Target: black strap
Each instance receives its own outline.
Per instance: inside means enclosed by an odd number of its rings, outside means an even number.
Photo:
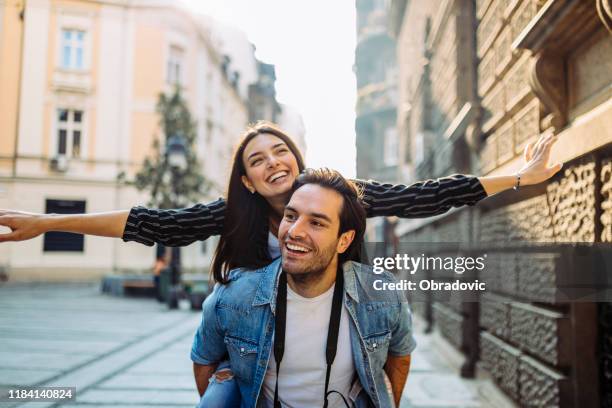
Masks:
[[[332,302],[326,349],[326,362],[327,364],[324,397],[324,408],[328,407],[328,395],[336,391],[328,391],[331,370],[336,354],[342,307],[343,283],[343,270],[338,268]],[[274,408],[282,408],[278,398],[278,381],[280,364],[283,358],[285,341],[286,315],[287,291],[287,281],[285,272],[283,270],[280,275],[276,303],[274,354],[276,365],[276,380],[274,400]]]
[[[274,408],[282,408],[278,399],[278,381],[280,364],[284,354],[285,331],[286,325],[286,314],[287,292],[287,281],[285,272],[282,270],[279,280],[276,305],[275,326],[274,354],[276,365],[276,379],[274,401]]]

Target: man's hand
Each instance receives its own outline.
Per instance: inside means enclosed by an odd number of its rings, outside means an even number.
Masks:
[[[13,241],[20,241],[33,238],[45,232],[46,232],[43,220],[45,216],[44,214],[40,214],[8,210],[0,210],[0,226],[11,228],[11,232],[3,233],[0,234],[0,242]]]
[[[411,357],[410,355],[402,356],[398,356],[388,355],[384,368],[386,373],[389,378],[396,407],[399,407],[402,394],[408,375],[410,369]]]

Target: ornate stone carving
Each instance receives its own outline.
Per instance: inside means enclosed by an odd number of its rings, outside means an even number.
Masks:
[[[608,158],[602,162],[601,173],[601,194],[602,198],[601,209],[602,213],[600,218],[602,226],[601,241],[604,242],[612,242],[612,158]]]
[[[553,240],[552,220],[546,195],[541,195],[521,202],[482,214],[480,218],[479,239],[482,242],[509,242],[513,241],[552,242]]]
[[[548,50],[543,50],[536,55],[532,62],[531,69],[531,74],[529,81],[531,88],[552,116],[551,120],[551,124],[557,133],[567,122],[567,97],[566,74],[565,63],[563,57]]]
[[[608,30],[608,31],[612,33],[612,0],[596,0],[597,11],[600,18],[603,23]]]
[[[480,338],[481,342],[481,358],[485,367],[499,387],[509,394],[512,399],[519,400],[519,363],[520,351],[516,349],[494,336],[485,332],[481,332]]]
[[[568,318],[559,313],[517,302],[510,304],[510,341],[519,348],[528,352],[555,366],[567,366],[571,365],[570,354],[570,323]]]
[[[510,253],[500,253],[499,256],[500,261],[499,265],[500,275],[500,291],[506,294],[516,296],[518,295],[518,286],[517,263],[517,255]]]
[[[505,339],[509,339],[510,335],[510,299],[495,295],[488,291],[481,295],[480,312],[480,325],[496,336]],[[487,288],[489,288],[489,281],[487,281]]]
[[[536,302],[556,303],[558,297],[558,269],[561,258],[560,254],[548,253],[539,253],[535,254],[531,253],[518,257],[518,292],[523,299]]]
[[[551,369],[539,363],[531,358],[521,354],[520,361],[519,377],[520,389],[520,400],[521,406],[528,407],[557,407],[566,406],[566,404],[561,405],[561,401],[567,401],[571,394],[568,393],[570,384],[567,378],[558,372]]]
[[[454,312],[448,307],[438,303],[434,303],[433,307],[434,321],[443,336],[452,344],[460,350],[462,346],[462,324],[463,320],[462,316]]]
[[[552,225],[556,242],[594,242],[595,236],[595,163],[593,161],[583,164],[579,164],[565,169],[564,176],[560,181],[551,183],[547,187],[547,192],[552,218]]]
[[[452,243],[465,242],[469,240],[469,218],[467,213],[463,212],[452,219],[447,220],[444,222],[436,225],[436,241]]]

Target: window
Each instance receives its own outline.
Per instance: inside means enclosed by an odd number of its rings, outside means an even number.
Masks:
[[[44,234],[43,251],[46,252],[84,252],[84,236],[80,234],[61,232],[49,232]],[[77,214],[85,212],[85,201],[62,200],[46,199],[46,213],[67,214]]]
[[[398,164],[398,143],[397,130],[392,127],[386,129],[384,137],[384,162],[385,166],[394,166]]]
[[[415,164],[420,164],[424,159],[425,154],[424,147],[424,140],[425,136],[423,132],[418,132],[415,138],[414,150],[415,154],[414,159],[415,157]]]
[[[83,123],[84,115],[82,110],[57,109],[57,154],[75,158],[80,158],[82,154],[82,145]]]
[[[168,83],[173,84],[182,84],[182,78],[183,58],[184,54],[182,49],[176,46],[171,46],[170,49],[168,58],[166,79]]]
[[[84,42],[85,32],[83,31],[71,29],[63,29],[61,36],[61,67],[67,69],[84,69]]]

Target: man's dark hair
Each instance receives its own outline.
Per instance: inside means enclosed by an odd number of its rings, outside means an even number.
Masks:
[[[359,186],[351,181],[344,178],[338,171],[326,168],[314,169],[307,168],[296,178],[291,191],[292,194],[301,187],[308,184],[313,184],[336,191],[343,197],[343,203],[341,211],[339,215],[340,223],[338,236],[347,231],[351,230],[355,230],[355,236],[351,244],[345,252],[339,255],[339,262],[344,263],[345,261],[352,260],[358,262],[362,262],[361,252],[366,226],[366,212],[362,200],[363,194]]]

